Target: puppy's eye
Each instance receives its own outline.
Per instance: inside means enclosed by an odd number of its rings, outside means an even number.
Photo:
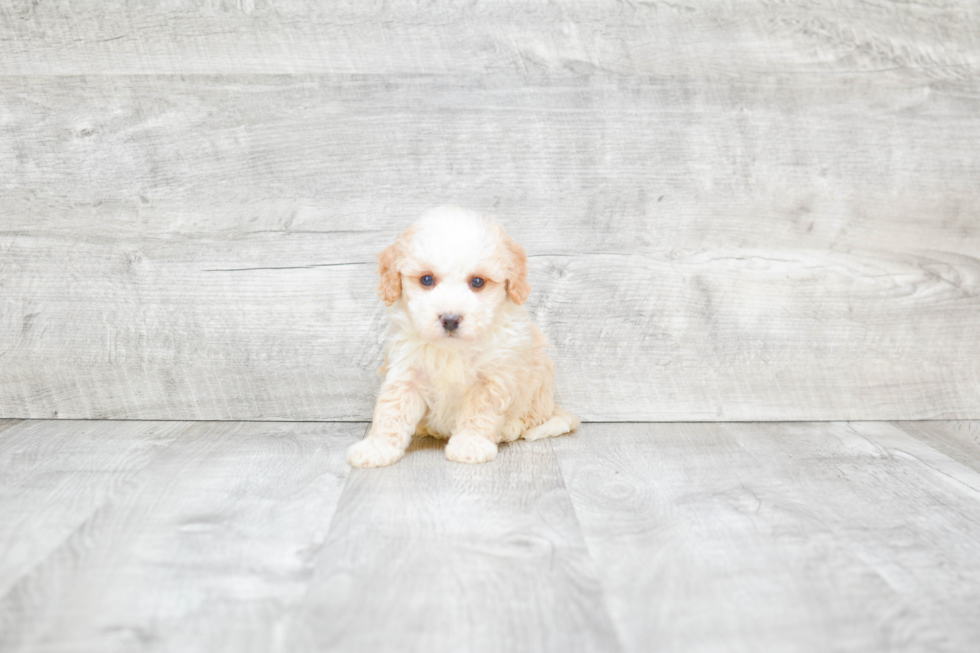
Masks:
[[[435,281],[432,275],[427,274],[420,277],[420,282],[423,286],[430,287],[434,285]]]
[[[474,289],[479,289],[485,286],[485,280],[479,277],[473,277],[470,282],[470,286]]]

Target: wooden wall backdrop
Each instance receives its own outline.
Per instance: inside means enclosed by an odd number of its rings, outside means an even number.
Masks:
[[[0,2],[0,417],[39,418],[362,420],[370,418],[384,336],[382,304],[374,297],[374,255],[423,209],[446,202],[473,207],[499,217],[531,254],[532,311],[557,346],[560,400],[587,420],[799,420],[980,418],[980,10],[973,0],[913,3],[763,2],[313,2]]]

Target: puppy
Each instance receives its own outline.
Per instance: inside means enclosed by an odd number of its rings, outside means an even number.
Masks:
[[[355,467],[389,466],[403,457],[413,434],[449,438],[445,451],[448,460],[465,463],[484,463],[495,459],[499,442],[542,439],[567,433],[578,427],[579,419],[554,405],[554,365],[547,354],[548,340],[530,319],[523,305],[529,293],[526,252],[498,224],[471,211],[453,207],[440,207],[424,214],[379,255],[379,295],[387,306],[390,328],[386,360],[380,371],[384,378],[368,435],[348,450],[349,463]]]

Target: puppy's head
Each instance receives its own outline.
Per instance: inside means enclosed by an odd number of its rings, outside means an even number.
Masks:
[[[396,242],[379,255],[379,295],[389,307],[400,300],[420,336],[430,342],[453,342],[477,340],[490,327],[499,308],[507,302],[523,304],[530,290],[527,280],[527,260],[523,247],[513,241],[500,225],[471,211],[454,207],[441,207],[429,211],[399,236]]]

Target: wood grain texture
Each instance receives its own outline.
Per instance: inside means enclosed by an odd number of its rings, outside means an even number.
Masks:
[[[396,75],[506,72],[520,74],[578,75],[593,74],[738,76],[852,70],[963,80],[980,70],[976,46],[977,7],[969,0],[926,3],[843,4],[830,1],[710,3],[686,2],[578,2],[518,3],[499,1],[422,3],[349,0],[325,3],[297,0],[218,2],[110,2],[34,3],[5,0],[0,5],[0,72],[10,74],[139,74],[342,73]]]
[[[660,424],[584,424],[576,434],[539,442],[504,445],[496,462],[474,467],[446,462],[442,442],[417,440],[406,458],[391,468],[349,471],[343,459],[346,447],[364,433],[366,424],[126,422],[50,420],[0,424],[0,652],[177,651],[181,653],[348,651],[883,651],[970,652],[980,637],[975,607],[980,597],[980,470],[947,455],[934,443],[950,437],[972,444],[980,422]]]
[[[290,626],[286,649],[292,651],[616,651],[620,649],[603,603],[599,586],[549,442],[505,444],[494,464],[466,465],[446,462],[442,442],[426,439],[415,442],[404,460],[389,468],[352,471],[327,539],[315,558],[317,569],[303,605]]]
[[[576,436],[556,439],[552,443],[625,650],[730,651],[778,650],[783,651],[970,651],[980,636],[974,608],[980,598],[980,472],[959,463],[894,426],[882,423],[684,424],[584,425]]]
[[[374,257],[422,208],[449,200],[500,216],[532,255],[532,312],[558,347],[560,400],[586,420],[701,420],[962,418],[980,415],[980,260],[980,154],[980,88],[974,80],[928,81],[848,72],[801,77],[748,74],[738,78],[594,76],[517,77],[510,75],[399,78],[335,75],[4,77],[0,97],[0,168],[3,220],[0,236],[0,415],[7,417],[214,419],[368,419],[377,384],[385,324],[374,293]]]
[[[25,421],[0,425],[0,539],[0,596],[4,596],[70,539],[77,536],[98,511],[132,488],[134,478],[188,427],[188,423],[166,422],[131,423],[125,422]]]
[[[168,423],[33,421],[0,434],[0,453],[5,467],[0,477],[0,513],[17,517],[0,525],[2,596],[0,603],[0,651],[74,651],[153,650],[184,651],[269,651],[275,645],[282,620],[303,597],[312,569],[309,565],[327,533],[348,469],[343,451],[364,433],[364,424]]]
[[[974,421],[932,421],[928,422],[897,422],[892,425],[902,430],[959,463],[980,471],[980,422]]]
[[[970,145],[980,130],[980,82],[927,83],[840,72],[801,78],[785,76],[708,79],[604,76],[537,78],[502,75],[392,78],[349,75],[283,76],[10,76],[0,78],[0,143],[8,156],[0,158],[5,232],[68,233],[83,239],[94,236],[228,237],[283,232],[363,231],[379,245],[436,202],[468,203],[506,219],[529,246],[611,252],[702,249],[707,247],[930,248],[976,255],[980,237],[975,215],[980,199],[973,181],[980,172],[980,160]]]

